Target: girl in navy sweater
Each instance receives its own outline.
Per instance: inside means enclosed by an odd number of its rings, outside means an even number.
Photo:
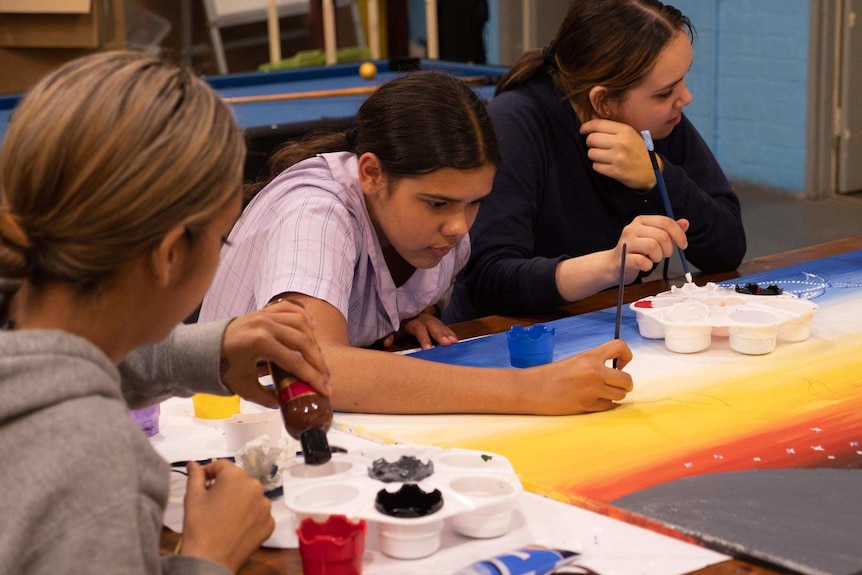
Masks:
[[[502,81],[489,108],[501,150],[501,161],[491,193],[486,199],[471,230],[472,257],[460,276],[452,302],[443,317],[450,322],[491,314],[545,313],[617,284],[622,244],[627,244],[625,282],[635,282],[681,246],[689,262],[706,273],[736,269],[747,249],[738,199],[710,150],[681,110],[693,100],[684,80],[692,61],[693,26],[679,10],[655,0],[575,0],[552,43],[544,49],[525,53]],[[648,153],[640,133],[643,129],[651,131],[676,220],[665,216]]]

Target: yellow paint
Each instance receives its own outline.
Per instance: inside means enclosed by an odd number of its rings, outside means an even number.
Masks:
[[[526,489],[564,500],[569,486],[599,482],[604,478],[636,473],[658,461],[700,452],[712,446],[755,436],[798,420],[803,416],[847,400],[862,398],[862,334],[854,334],[835,341],[825,340],[788,345],[764,357],[741,356],[715,364],[715,369],[696,368],[689,372],[675,372],[675,381],[684,382],[678,392],[666,391],[651,399],[625,405],[605,413],[559,417],[509,416],[410,416],[409,426],[401,418],[379,425],[371,416],[367,422],[351,421],[351,415],[339,415],[339,425],[365,437],[379,440],[484,450],[505,455],[519,473]],[[650,378],[645,378],[636,385],[651,386]]]

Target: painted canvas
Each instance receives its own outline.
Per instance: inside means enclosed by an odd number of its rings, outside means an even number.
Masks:
[[[800,342],[778,342],[773,352],[762,355],[745,355],[732,350],[726,337],[713,336],[707,350],[686,354],[669,352],[663,341],[640,336],[635,313],[627,307],[623,312],[621,336],[633,349],[634,359],[626,368],[633,376],[636,388],[617,409],[604,413],[558,417],[465,415],[393,416],[338,414],[335,421],[339,429],[382,442],[414,443],[485,450],[505,455],[516,468],[526,489],[581,506],[650,523],[668,524],[660,519],[628,515],[613,503],[627,496],[674,481],[711,474],[756,470],[811,468],[862,469],[862,250],[737,279],[736,284],[774,285],[819,305],[807,339]],[[572,355],[614,338],[615,309],[609,309],[548,323],[557,330],[556,359]],[[414,354],[427,360],[474,366],[510,366],[505,334],[498,334]]]

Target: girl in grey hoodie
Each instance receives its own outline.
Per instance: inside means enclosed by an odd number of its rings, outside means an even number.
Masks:
[[[215,270],[222,241],[239,213],[244,143],[229,110],[205,83],[180,67],[140,54],[114,52],[85,57],[67,64],[40,82],[15,109],[0,160],[0,396],[0,573],[234,573],[275,527],[260,484],[228,461],[189,466],[182,543],[176,555],[160,558],[159,537],[169,484],[169,470],[127,412],[175,395],[236,393],[267,405],[275,405],[275,397],[257,382],[255,365],[260,358],[275,361],[311,383],[319,392],[328,393],[327,370],[304,309],[285,301],[236,320],[174,328],[200,302]]]

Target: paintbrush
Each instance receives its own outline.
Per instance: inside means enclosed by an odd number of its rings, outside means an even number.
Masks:
[[[623,303],[625,267],[627,244],[622,244],[622,250],[619,277],[617,306],[616,313],[614,339],[620,339],[621,325],[621,320]],[[618,358],[613,358],[612,366],[615,370],[617,366]]]
[[[675,220],[666,185],[659,167],[652,138],[649,130],[645,130],[640,132],[645,142],[653,168],[662,201],[665,209],[666,215]],[[687,284],[693,281],[683,249],[677,246],[677,250],[679,254]]]

